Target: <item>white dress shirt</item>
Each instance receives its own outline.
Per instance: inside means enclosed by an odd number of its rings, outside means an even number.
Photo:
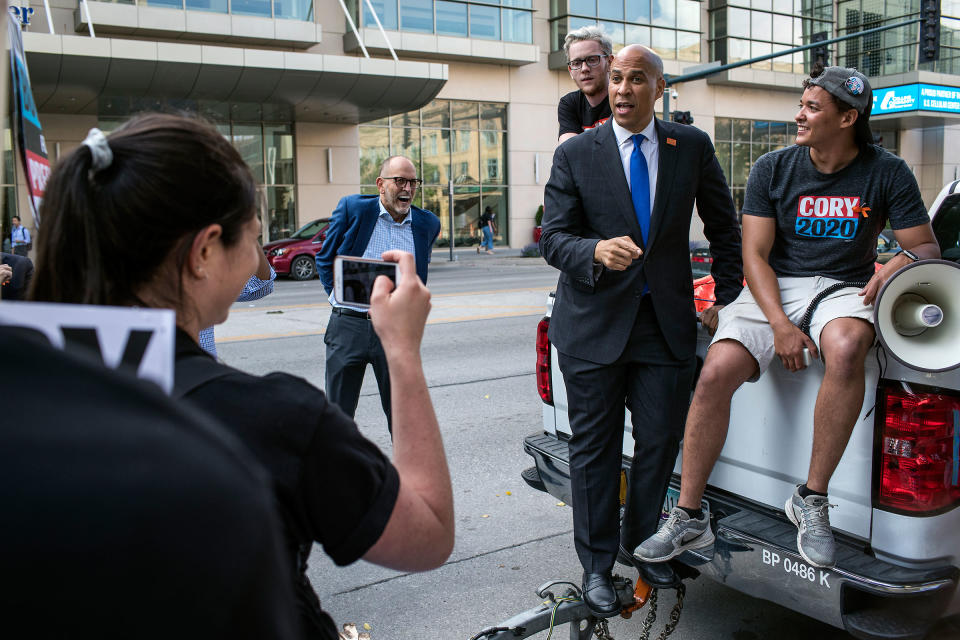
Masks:
[[[658,173],[659,147],[655,125],[655,117],[651,117],[650,123],[640,132],[645,138],[641,145],[641,151],[646,159],[649,175],[650,211],[652,216]],[[629,131],[618,124],[615,119],[611,118],[614,132],[617,140],[622,163],[628,187],[631,187],[630,161],[635,147],[631,136],[635,133]]]

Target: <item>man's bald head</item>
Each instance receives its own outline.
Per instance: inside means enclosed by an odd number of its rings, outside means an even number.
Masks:
[[[632,44],[624,47],[614,56],[617,58],[632,56],[637,56],[646,60],[659,75],[659,77],[663,77],[663,64],[662,60],[658,54],[647,46],[636,44]]]
[[[653,117],[655,103],[662,95],[665,87],[662,62],[659,56],[649,48],[639,45],[630,45],[620,50],[616,55],[611,65],[608,87],[608,93],[612,114],[617,124],[633,133],[639,133],[648,125]]]

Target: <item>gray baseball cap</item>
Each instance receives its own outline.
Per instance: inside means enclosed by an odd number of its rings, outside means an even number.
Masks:
[[[872,89],[866,76],[855,69],[835,66],[825,67],[821,74],[806,81],[806,85],[815,85],[822,88],[838,99],[852,106],[861,114],[869,114],[872,108]]]

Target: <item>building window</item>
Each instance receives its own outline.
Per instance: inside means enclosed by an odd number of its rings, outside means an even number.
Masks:
[[[384,29],[406,31],[524,43],[532,43],[532,0],[478,0],[471,2],[456,0],[372,0],[372,5]],[[365,0],[362,3],[362,25],[376,29],[376,21]],[[350,3],[351,10],[356,16],[356,4]]]
[[[711,58],[727,63],[733,63],[833,37],[833,5],[827,0],[710,0],[710,36]],[[808,51],[754,63],[752,68],[802,74],[806,73],[811,66],[812,54]]]
[[[916,69],[919,41],[919,27],[915,24],[838,43],[838,58],[841,64],[856,67],[869,77],[907,72]],[[838,35],[844,35],[910,19],[920,17],[920,0],[839,0],[838,5]],[[960,3],[947,1],[942,4],[941,33],[939,61],[920,64],[920,69],[952,74],[960,74]]]
[[[792,122],[777,122],[724,118],[717,117],[715,121],[715,132],[714,136],[716,155],[729,184],[737,212],[742,211],[747,179],[753,165],[760,156],[768,152],[787,147],[794,143],[797,130],[796,124]]]
[[[310,21],[314,21],[313,0],[112,0],[120,4],[141,4],[146,6],[193,10],[217,13],[291,19]]]
[[[907,26],[838,43],[837,47],[838,59],[841,64],[855,66],[869,77],[910,71],[915,69],[919,31],[917,23]],[[837,5],[837,35],[845,35],[913,18],[919,18],[919,0],[841,0]]]
[[[296,171],[293,123],[280,123],[233,121],[228,115],[232,111],[240,113],[245,118],[257,115],[260,110],[252,106],[244,113],[238,106],[221,103],[206,103],[182,109],[186,111],[198,111],[214,122],[220,133],[232,143],[251,170],[262,195],[263,209],[262,221],[264,243],[289,237],[299,228],[296,205]],[[97,126],[105,132],[111,132],[125,122],[127,118],[101,117]]]
[[[697,0],[554,0],[551,4],[551,41],[553,51],[562,50],[566,33],[588,25],[600,25],[612,39],[616,50],[628,43],[648,45],[664,59],[676,59],[684,61],[700,61],[700,18],[702,3]]]
[[[16,170],[15,163],[17,159],[13,148],[11,130],[8,125],[3,127],[3,159],[2,182],[0,186],[0,197],[2,197],[2,213],[0,213],[0,229],[3,233],[2,242],[2,252],[12,253],[10,234],[12,230],[12,216],[18,216],[16,180]],[[4,124],[9,125],[8,118],[4,117]]]
[[[497,231],[494,241],[502,245],[508,238],[507,186],[505,182],[506,154],[506,104],[435,100],[421,109],[385,118],[359,126],[361,193],[377,194],[376,180],[382,161],[392,155],[404,155],[411,159],[424,183],[415,197],[415,204],[433,212],[441,219],[442,229],[436,246],[450,246],[450,186],[453,185],[454,242],[456,246],[478,245],[480,237],[478,225],[480,215],[488,205],[496,215]]]

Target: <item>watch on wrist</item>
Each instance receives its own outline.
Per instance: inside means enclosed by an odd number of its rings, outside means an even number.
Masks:
[[[909,258],[912,262],[916,262],[920,260],[920,257],[915,253],[907,249],[901,249],[899,253]]]

